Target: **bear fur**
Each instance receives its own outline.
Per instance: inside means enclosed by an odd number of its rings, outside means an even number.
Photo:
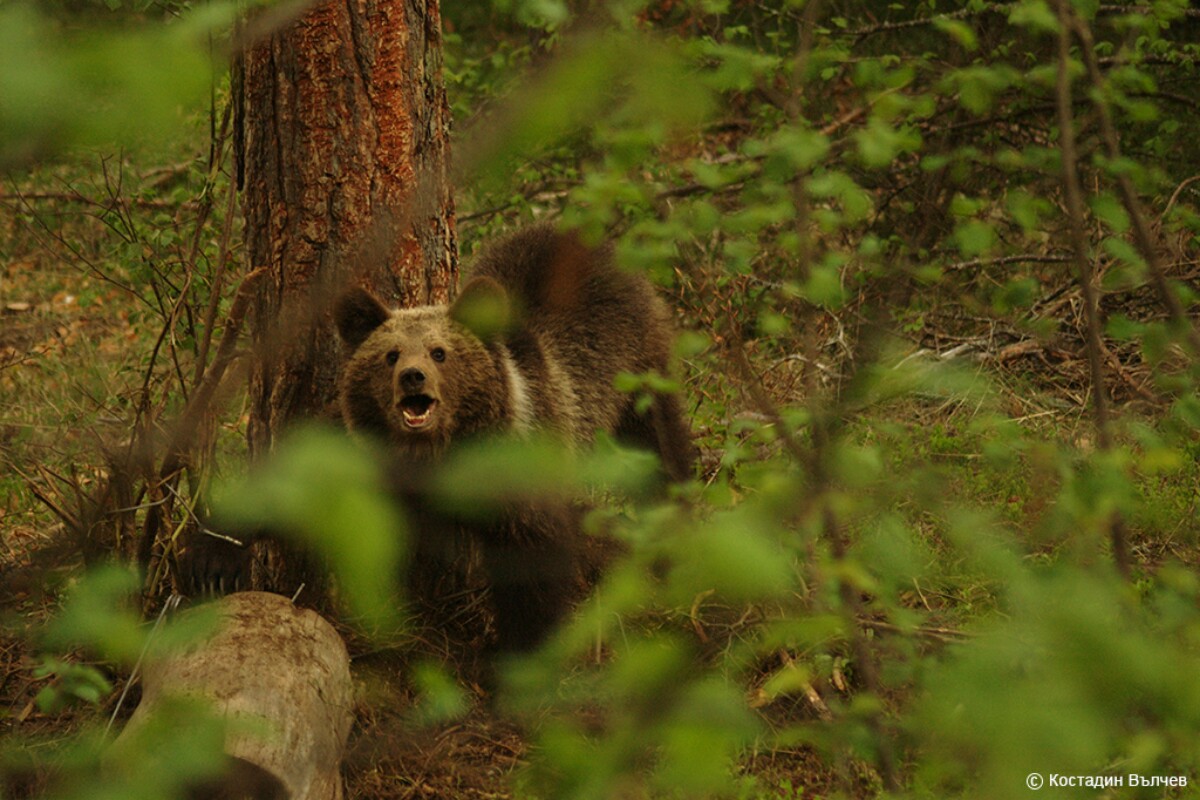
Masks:
[[[635,407],[635,398],[614,388],[618,373],[668,373],[673,330],[668,311],[645,278],[618,269],[609,248],[590,248],[546,225],[518,232],[488,248],[477,260],[470,279],[453,305],[391,310],[363,289],[348,291],[334,311],[338,331],[349,352],[338,386],[344,425],[383,443],[392,458],[393,483],[416,538],[409,588],[419,602],[429,602],[430,585],[452,570],[464,547],[477,546],[490,593],[498,650],[524,650],[536,645],[586,589],[590,567],[578,509],[563,501],[524,502],[485,521],[460,519],[426,499],[421,480],[455,444],[483,435],[544,433],[561,437],[569,447],[587,447],[599,430],[656,453],[669,480],[683,480],[690,474],[693,459],[691,438],[676,396],[659,393],[644,412]]]

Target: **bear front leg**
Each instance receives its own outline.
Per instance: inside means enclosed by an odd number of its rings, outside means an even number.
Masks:
[[[584,593],[580,557],[578,520],[570,513],[531,513],[491,529],[483,539],[481,550],[491,589],[496,637],[495,649],[501,653],[527,652],[540,645]]]
[[[678,397],[670,393],[660,393],[655,395],[651,406],[644,412],[639,412],[631,401],[622,414],[615,431],[618,438],[637,447],[651,451],[658,456],[664,477],[671,483],[685,482],[692,477],[696,455],[689,427]]]
[[[193,596],[215,595],[220,596],[249,588],[251,576],[251,547],[254,537],[238,540],[208,531],[195,531],[187,538],[185,550],[178,560],[179,589],[185,594]]]

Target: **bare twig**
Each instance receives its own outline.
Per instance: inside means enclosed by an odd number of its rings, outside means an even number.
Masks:
[[[1066,255],[1051,255],[1021,254],[1017,255],[989,258],[978,258],[950,264],[943,267],[943,271],[959,271],[984,266],[1003,265],[1013,263],[1060,263],[1070,261],[1072,256]]]
[[[229,188],[224,221],[218,253],[215,273],[209,288],[209,302],[203,322],[203,331],[197,354],[194,377],[194,384],[199,385],[207,368],[208,352],[211,342],[221,295],[229,259],[229,247],[236,206],[237,187],[231,180]]]
[[[1123,204],[1131,220],[1135,243],[1145,262],[1152,282],[1161,301],[1167,310],[1172,325],[1185,339],[1194,356],[1200,356],[1200,334],[1192,323],[1181,301],[1171,286],[1159,254],[1157,242],[1144,209],[1131,179],[1127,172],[1115,172],[1114,177]],[[1121,158],[1120,140],[1109,104],[1105,98],[1105,81],[1095,55],[1093,38],[1088,24],[1076,15],[1071,14],[1061,23],[1069,26],[1067,36],[1072,29],[1080,43],[1080,49],[1089,79],[1095,91],[1091,93],[1098,117],[1101,136],[1108,160],[1115,165]]]
[[[0,203],[9,202],[27,203],[32,202],[67,203],[96,207],[102,211],[108,211],[112,210],[111,206],[99,202],[78,192],[31,192],[27,193],[0,193]],[[181,207],[186,208],[193,204],[187,202],[181,203],[169,200],[157,200],[145,198],[135,198],[128,200],[130,204],[139,208],[154,210],[166,210],[173,211]]]
[[[973,634],[968,631],[942,627],[934,627],[922,626],[909,630],[888,622],[867,619],[862,621],[863,625],[874,630],[893,633],[910,633],[926,638],[942,642],[961,641],[972,638]]]
[[[221,341],[212,365],[206,372],[175,425],[172,437],[167,446],[158,476],[160,486],[174,479],[183,465],[196,433],[205,415],[209,413],[212,399],[236,351],[237,341],[252,298],[260,281],[268,272],[261,267],[247,275],[235,296]],[[137,555],[138,564],[143,570],[148,567],[164,513],[160,506],[153,506],[148,511]]]
[[[133,684],[139,677],[146,656],[161,630],[166,617],[177,609],[183,599],[181,595],[173,594],[166,601],[145,641],[137,659],[134,664],[115,705],[104,731],[105,737],[110,733],[125,700]]]
[[[1103,451],[1111,450],[1113,441],[1109,419],[1108,398],[1103,365],[1104,349],[1101,338],[1098,297],[1084,225],[1084,201],[1078,174],[1074,121],[1071,104],[1070,51],[1070,36],[1072,12],[1069,0],[1058,0],[1059,26],[1058,44],[1059,54],[1056,91],[1064,192],[1073,257],[1084,302],[1086,345],[1092,389],[1094,415],[1099,447]],[[1131,560],[1123,523],[1119,512],[1114,512],[1109,522],[1109,531],[1116,567],[1127,580],[1131,575]]]
[[[838,31],[840,35],[859,38],[880,33],[889,32],[930,25],[940,22],[976,17],[986,14],[1000,14],[1009,12],[1018,4],[1014,3],[990,3],[985,5],[909,20],[877,24],[846,31]],[[1099,6],[1097,13],[1104,15],[1133,14],[1148,14],[1152,9],[1145,5],[1125,5],[1107,4]],[[1186,9],[1181,13],[1190,18],[1200,18],[1200,9]]]
[[[1166,205],[1162,214],[1159,219],[1160,226],[1174,207],[1179,197],[1188,186],[1200,180],[1200,175],[1193,175],[1180,183],[1173,192]]]

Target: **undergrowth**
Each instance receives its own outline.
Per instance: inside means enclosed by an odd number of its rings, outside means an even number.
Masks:
[[[1195,778],[1200,725],[1197,515],[1196,275],[1196,12],[1179,2],[1133,7],[1030,1],[965,6],[657,1],[573,16],[569,3],[517,3],[511,12],[447,6],[447,74],[467,180],[456,191],[464,259],[493,234],[548,217],[615,240],[622,263],[650,274],[679,313],[682,391],[700,452],[696,478],[662,503],[621,482],[628,456],[601,448],[552,488],[607,498],[591,524],[627,549],[572,620],[538,654],[504,666],[494,692],[478,687],[431,632],[408,631],[391,641],[344,623],[365,688],[345,777],[356,796],[680,797],[1009,797],[1025,792],[1030,773],[1089,780],[1066,788],[1114,787],[1114,796],[1185,796],[1187,787],[1134,784],[1131,775]],[[0,571],[6,627],[0,646],[2,796],[97,796],[91,745],[71,745],[111,715],[132,660],[104,648],[166,602],[178,532],[195,523],[210,484],[244,471],[243,342],[227,365],[216,352],[244,273],[230,161],[226,78],[214,76],[210,108],[176,124],[168,143],[107,150],[82,126],[72,147],[43,140],[54,161],[16,135],[5,142],[0,293]],[[311,490],[300,463],[360,469],[353,456],[306,441],[275,467]],[[113,561],[144,568],[136,591],[83,569]],[[215,394],[192,430],[179,424],[204,386]],[[351,569],[337,576],[346,599],[365,577]],[[159,458],[176,448],[184,466],[168,474]],[[113,613],[80,622],[80,604]],[[633,392],[662,377],[633,376]],[[524,466],[547,471],[531,451]]]

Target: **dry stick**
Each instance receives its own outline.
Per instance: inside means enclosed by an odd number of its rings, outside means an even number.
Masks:
[[[211,366],[191,397],[175,426],[173,435],[167,447],[159,474],[159,484],[168,480],[182,467],[184,455],[190,447],[196,431],[214,396],[229,365],[233,360],[239,335],[248,310],[250,299],[267,270],[260,268],[247,275],[236,293],[216,355]],[[145,569],[149,564],[153,546],[160,525],[162,512],[156,507],[149,508],[137,556],[139,567]]]
[[[947,272],[957,271],[984,266],[996,266],[1014,263],[1060,263],[1070,261],[1071,256],[1026,254],[988,258],[977,258],[945,265],[942,269]]]
[[[198,385],[203,377],[212,336],[212,328],[220,298],[220,292],[226,268],[226,259],[237,190],[235,182],[231,180],[229,189],[216,265],[216,271],[209,288],[209,302],[203,322],[204,327],[197,348],[192,386]],[[209,171],[206,181],[205,202],[195,228],[195,232],[186,266],[190,277],[195,271],[199,256],[203,231],[214,204],[211,199],[211,194],[223,155],[225,143],[229,136],[231,120],[231,104],[226,104],[218,130],[214,123],[210,146]],[[194,322],[189,314],[189,321],[194,327]]]
[[[214,130],[214,135],[210,144],[210,156],[209,171],[206,178],[204,195],[195,224],[194,234],[184,266],[186,278],[172,311],[170,327],[173,332],[180,316],[186,315],[190,331],[195,337],[194,320],[187,296],[192,289],[203,236],[215,204],[211,193],[219,167],[218,161],[223,151],[225,141],[228,136],[231,114],[230,106],[226,105],[218,132]],[[183,375],[183,370],[178,361],[176,348],[172,342],[171,352],[180,386],[186,399],[189,386]],[[197,354],[193,385],[198,384],[202,375],[203,361]],[[213,287],[210,293],[210,309],[218,297],[220,287]],[[229,222],[226,218],[224,233],[229,231]],[[233,210],[232,198],[227,205],[227,210]],[[201,344],[208,346],[207,335]],[[231,188],[230,195],[235,194]]]
[[[1092,267],[1087,254],[1088,246],[1084,225],[1084,201],[1077,168],[1077,155],[1071,99],[1070,56],[1070,29],[1071,9],[1069,0],[1058,0],[1059,24],[1058,43],[1059,53],[1056,92],[1064,191],[1072,250],[1084,303],[1086,332],[1086,344],[1092,388],[1095,422],[1100,450],[1107,453],[1112,446],[1107,393],[1103,363],[1103,344],[1101,340],[1098,297]],[[1123,522],[1119,512],[1114,512],[1109,522],[1109,530],[1115,563],[1122,576],[1128,579],[1131,575],[1131,560]]]
[[[1114,175],[1122,201],[1131,220],[1136,244],[1144,259],[1156,290],[1176,330],[1183,333],[1194,356],[1200,356],[1200,334],[1191,322],[1181,301],[1171,287],[1163,265],[1159,257],[1156,240],[1132,182],[1127,173],[1122,171]],[[1090,29],[1082,19],[1073,14],[1061,23],[1073,29],[1080,42],[1082,55],[1093,90],[1092,99],[1098,114],[1101,137],[1109,160],[1114,166],[1121,157],[1119,136],[1107,101],[1104,97],[1105,82],[1094,52],[1094,42]]]
[[[81,525],[77,517],[72,513],[47,491],[43,491],[36,481],[34,477],[13,464],[12,469],[23,481],[30,492],[69,528],[80,529]],[[40,478],[49,487],[53,484],[47,477],[48,470],[40,465],[35,468]]]
[[[1018,3],[989,3],[977,8],[971,8],[909,20],[885,23],[844,31],[836,31],[837,35],[860,37],[881,33],[934,24],[938,22],[981,16],[990,13],[1004,13],[1009,12],[1016,7]],[[1105,4],[1097,8],[1097,14],[1111,15],[1137,13],[1146,15],[1151,7],[1144,5]],[[1185,17],[1200,18],[1200,10],[1187,9],[1182,12]]]
[[[268,274],[266,268],[259,268],[246,275],[236,294],[228,316],[222,338],[211,366],[206,372],[175,426],[175,431],[164,457],[162,476],[166,477],[180,466],[182,455],[190,446],[202,418],[208,411],[213,397],[235,355],[237,342],[253,294],[258,288],[258,282]]]
[[[211,342],[222,289],[229,259],[229,246],[236,206],[237,187],[235,181],[230,181],[226,210],[216,264],[216,272],[210,286],[210,299],[203,322],[203,332],[197,356],[194,380],[194,385],[199,385],[207,368],[208,352]]]
[[[1200,175],[1195,175],[1186,179],[1179,184],[1173,192],[1165,207],[1163,212],[1159,219],[1159,224],[1161,225],[1175,205],[1184,189],[1194,182],[1200,180]]]
[[[163,486],[170,491],[178,478],[184,453],[193,448],[193,440],[224,371],[224,364],[213,381],[206,381],[202,371],[206,354],[197,353],[197,364],[191,385],[185,378],[174,342],[174,331],[185,311],[194,332],[194,324],[187,301],[193,282],[203,233],[214,206],[211,190],[218,166],[213,160],[206,182],[206,192],[195,223],[195,230],[186,262],[185,279],[153,350],[143,389],[144,401],[143,410],[148,414],[148,387],[159,349],[166,341],[180,388],[187,403],[175,427],[165,452],[163,464],[154,478],[152,468],[147,475],[147,487],[154,497]],[[162,522],[171,507],[169,495],[164,495],[165,505],[150,508],[144,521],[142,537],[137,550],[137,564],[143,572],[147,571]],[[230,114],[228,107],[221,122],[218,137],[214,144],[214,151],[219,157],[229,132]],[[227,215],[220,251],[221,265],[218,271],[218,279],[222,275],[230,223]],[[211,286],[210,311],[214,311],[220,289],[219,280]],[[206,328],[201,345],[206,351],[209,344],[210,328]],[[160,408],[165,407],[168,400],[168,388],[164,386]],[[234,190],[231,186],[227,211],[232,211]],[[189,396],[190,388],[195,388],[197,394]],[[237,343],[235,334],[231,345]],[[233,327],[240,327],[240,319]],[[205,396],[198,396],[203,389]]]
[[[34,192],[21,194],[5,193],[0,192],[0,203],[19,201],[19,202],[40,201],[72,203],[95,207],[103,211],[109,211],[114,210],[111,205],[99,202],[76,191],[56,193],[50,192]],[[127,199],[125,202],[134,207],[155,210],[176,210],[181,207],[188,208],[191,201],[182,203],[164,200],[142,199]]]

